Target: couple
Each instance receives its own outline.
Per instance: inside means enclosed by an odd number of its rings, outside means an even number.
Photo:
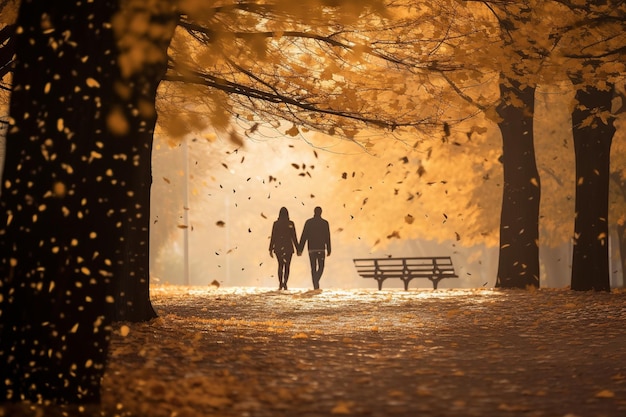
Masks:
[[[315,207],[314,216],[306,221],[299,243],[296,236],[295,225],[289,218],[288,210],[283,206],[279,212],[279,216],[273,225],[269,249],[271,258],[275,253],[278,263],[279,290],[287,290],[287,283],[289,276],[291,259],[295,248],[299,257],[302,253],[305,245],[308,241],[308,248],[314,289],[319,289],[319,282],[324,269],[325,257],[331,255],[331,249],[329,225],[327,221],[321,217],[322,207]]]

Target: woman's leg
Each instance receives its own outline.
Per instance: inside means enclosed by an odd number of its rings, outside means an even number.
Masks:
[[[287,282],[289,277],[290,271],[290,265],[292,258],[293,254],[289,253],[286,253],[284,259],[285,263],[284,264],[284,273],[283,278],[284,276],[283,287],[286,291],[287,289]]]
[[[283,276],[284,264],[284,260],[280,254],[276,254],[277,259],[278,263],[278,270],[279,286],[279,290],[283,288]]]

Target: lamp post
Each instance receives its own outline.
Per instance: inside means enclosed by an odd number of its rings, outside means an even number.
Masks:
[[[184,255],[184,286],[190,286],[189,263],[189,214],[188,216],[189,208],[189,147],[187,137],[183,142],[184,168],[184,183],[183,190],[184,194],[183,221],[184,226],[183,230],[184,234],[184,245],[183,249]]]

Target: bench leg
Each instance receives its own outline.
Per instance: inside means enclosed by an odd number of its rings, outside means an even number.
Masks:
[[[403,280],[404,286],[404,290],[407,291],[408,291],[409,284],[410,280]]]
[[[438,284],[441,279],[442,278],[436,278],[436,277],[432,279],[431,280],[433,284],[433,288],[435,291],[438,287]]]
[[[383,280],[379,279],[377,279],[378,287],[379,292],[381,289],[382,291]]]

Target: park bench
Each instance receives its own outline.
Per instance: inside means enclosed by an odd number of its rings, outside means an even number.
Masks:
[[[418,278],[425,278],[431,281],[434,289],[437,289],[439,281],[445,278],[459,278],[456,274],[450,257],[407,257],[405,258],[379,258],[353,259],[357,272],[361,277],[375,279],[378,283],[378,289],[381,290],[384,280],[391,278],[398,278],[402,280],[404,284],[404,289],[407,290],[411,280]]]

